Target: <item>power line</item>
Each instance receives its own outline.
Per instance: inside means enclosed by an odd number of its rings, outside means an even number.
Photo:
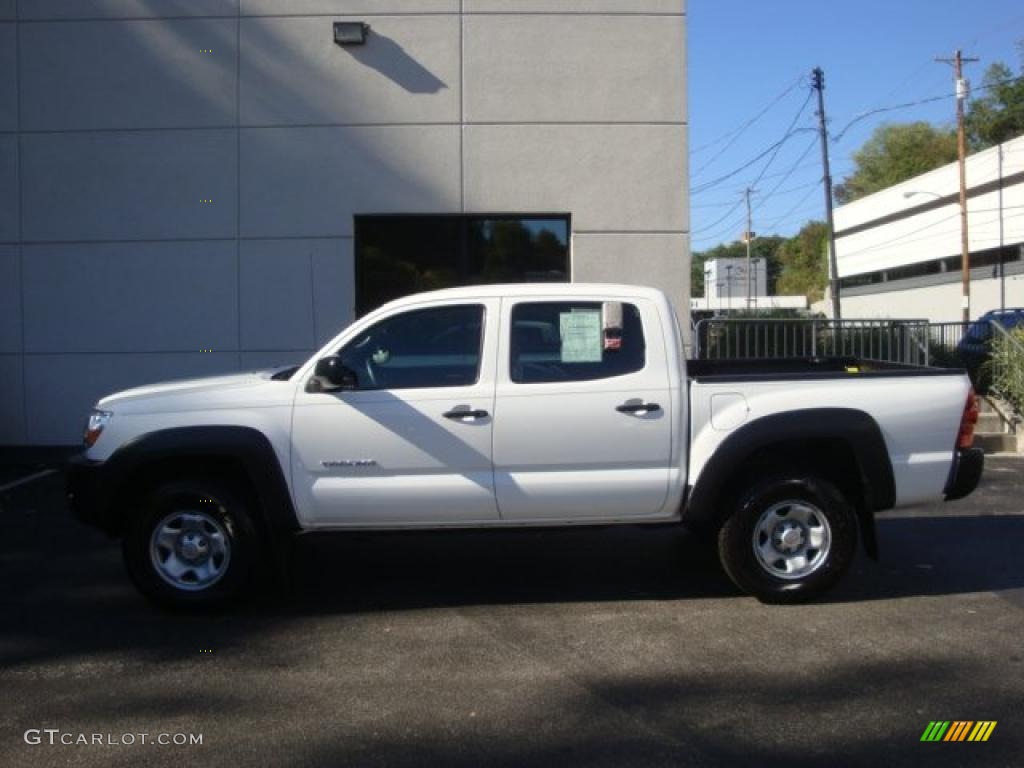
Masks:
[[[785,137],[793,135],[795,127],[806,110],[814,92],[809,91],[807,97],[795,116],[786,129]],[[771,156],[756,178],[750,186],[754,186],[762,180],[766,172],[777,157],[782,147],[781,143]]]
[[[789,169],[778,174],[772,174],[771,177],[781,177],[779,181],[768,195],[757,204],[755,211],[759,208],[769,199],[776,194],[779,187],[798,169],[804,167],[803,160],[818,141],[814,139]],[[692,232],[690,235],[711,230],[730,217],[742,204],[742,199],[734,203],[723,203],[716,207],[729,207],[728,211],[716,220]],[[705,242],[729,231],[739,224],[741,220],[730,223],[727,227],[699,239],[694,242]],[[815,188],[822,182],[818,180],[809,184],[801,185],[790,190],[787,192],[797,191],[808,187]],[[806,199],[806,194],[800,202]],[[767,229],[774,228],[774,224]],[[797,118],[802,114],[802,109]],[[762,178],[768,178],[767,174]]]
[[[779,188],[783,185],[801,164],[806,157],[818,142],[816,138],[809,143],[807,147],[792,166],[782,176],[778,182],[758,203],[754,210],[759,209],[764,203],[771,199],[775,194],[783,194],[778,192]],[[810,185],[802,185],[796,189],[804,188]]]
[[[697,233],[704,232],[715,227],[727,218],[743,204],[742,198],[734,203],[730,209],[718,219],[711,223],[691,231],[691,235]]]
[[[801,84],[804,76],[800,76],[753,117],[737,128],[730,131],[713,141],[691,150],[690,155],[692,157],[712,147],[733,136],[733,140],[699,169],[694,175],[698,175],[705,168],[716,160],[722,154],[750,127]]]
[[[810,182],[774,192],[774,196],[782,196],[807,189],[808,187],[815,186],[820,183],[820,180],[815,180]],[[810,146],[813,150],[814,142]]]
[[[709,209],[730,207],[734,205],[734,201],[724,201],[712,203],[698,204],[694,204],[689,207],[692,209]]]
[[[814,160],[795,166],[791,169],[793,171],[819,165],[819,162]],[[767,174],[762,178],[766,179],[777,178],[791,172],[789,171],[781,171],[771,174]]]
[[[772,163],[783,145],[793,136],[807,129],[796,129],[795,127],[810,101],[810,92],[800,107],[781,139],[770,146],[753,158],[739,167],[717,178],[699,185],[692,190],[690,194],[698,194],[716,186],[740,173],[767,156],[771,157],[757,178],[758,182]]]
[[[775,143],[768,147],[756,156],[739,167],[728,173],[713,180],[700,185],[692,190],[692,194],[699,194],[718,185],[727,180],[736,176],[762,159],[770,154],[779,147],[785,143],[796,134],[813,131],[815,129],[809,127],[794,130]]]
[[[818,180],[789,210],[766,227],[768,229],[774,229],[781,223],[786,220],[801,207],[811,195],[822,184],[822,180]]]
[[[931,97],[923,99],[890,106],[875,108],[859,114],[849,121],[832,139],[832,143],[837,143],[841,140],[851,127],[863,120],[874,115],[908,108],[938,101],[949,99],[948,93],[943,95]]]
[[[865,119],[874,115],[950,99],[949,93],[903,103],[875,108],[861,113],[852,118],[832,139],[833,145],[841,140],[851,127]],[[982,91],[1010,84],[1024,79],[1023,75],[979,86],[975,90]]]
[[[741,214],[740,218],[736,219],[728,224],[726,227],[719,230],[712,234],[707,235],[692,241],[696,243],[702,243],[721,238],[726,232],[735,232],[742,224],[743,217]]]

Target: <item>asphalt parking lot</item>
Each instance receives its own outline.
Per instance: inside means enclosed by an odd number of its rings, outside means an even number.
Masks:
[[[861,559],[829,600],[799,607],[768,607],[735,592],[709,551],[672,529],[361,535],[301,540],[292,585],[226,614],[185,616],[162,613],[138,598],[122,569],[117,544],[69,519],[58,474],[8,492],[1,502],[0,573],[0,765],[510,765],[1022,765],[1024,753],[1024,459],[990,456],[983,487],[967,500],[887,516],[878,524],[883,562]],[[921,743],[920,736],[931,720],[997,720],[987,743]],[[202,745],[124,744],[124,734],[202,734]],[[60,745],[61,735],[100,734],[114,744]],[[29,729],[58,729],[57,743],[26,744]]]

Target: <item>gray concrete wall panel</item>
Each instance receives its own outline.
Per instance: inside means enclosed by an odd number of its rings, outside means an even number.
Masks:
[[[557,14],[561,13],[580,14],[681,14],[685,12],[685,0],[464,0],[464,12],[468,14],[477,13],[536,13]]]
[[[366,17],[373,27],[366,45],[341,47],[333,43],[332,22],[339,17],[282,18],[278,17],[243,19],[241,26],[241,119],[243,125],[448,122],[459,121],[459,25],[457,16],[383,17]]]
[[[241,137],[241,214],[242,236],[252,237],[312,236],[317,237],[352,236],[352,214],[399,212],[411,213],[452,212],[459,208],[459,130],[457,126],[392,126],[388,127],[340,127],[243,129]]]
[[[685,133],[684,126],[514,125],[473,125],[465,128],[465,198],[467,211],[570,211],[574,231],[684,231],[687,227]]]
[[[21,291],[20,262],[18,246],[0,245],[0,354],[9,353],[18,353],[22,352]]]
[[[334,15],[357,14],[362,15],[416,13],[414,14],[458,13],[460,0],[241,0],[241,15]]]
[[[238,310],[235,243],[225,242],[179,242],[25,245],[24,254],[25,350],[31,353],[84,352],[196,352],[210,348],[216,352],[238,349]]]
[[[18,123],[19,115],[18,110],[17,59],[17,28],[15,24],[9,23],[0,23],[0,131],[14,131],[18,129]]]
[[[241,330],[242,348],[248,350],[268,350],[311,348],[314,342],[312,255],[301,240],[269,240],[265,241],[242,241],[240,253]]]
[[[302,362],[355,318],[353,215],[373,213],[571,213],[574,280],[639,281],[665,289],[685,317],[689,287],[686,141],[685,0],[21,0],[0,0],[0,392],[0,443],[76,444],[87,408],[105,394],[148,382]],[[373,28],[366,46],[345,49],[333,44],[331,22],[365,20]]]
[[[159,18],[197,16],[237,16],[238,0],[160,0],[156,3],[152,0],[22,0],[19,16],[23,19],[107,19],[130,18]]]
[[[98,399],[113,392],[136,386],[168,380],[212,375],[236,371],[238,367],[238,353],[205,354],[197,352],[184,354],[87,354],[25,355],[25,400],[29,426],[28,441],[35,444],[66,445],[81,444],[83,420]]]
[[[13,354],[0,354],[0,414],[0,445],[13,445],[27,443],[28,439],[25,430],[25,404],[23,384],[23,359],[21,355]]]
[[[237,23],[235,19],[190,19],[182,20],[47,23],[22,25],[21,89],[22,93],[22,129],[34,130],[201,127],[235,125],[236,119]]]
[[[355,319],[354,246],[352,238],[306,242],[312,253],[313,265],[314,314],[317,348],[324,344]]]
[[[19,240],[19,194],[18,170],[19,165],[18,136],[14,134],[0,135],[0,241],[7,241],[12,242]]]
[[[467,122],[682,122],[685,118],[685,58],[683,17],[638,16],[532,15],[479,15],[465,18],[465,118]]]
[[[234,237],[237,225],[237,139],[235,130],[204,130],[196,131],[170,131],[23,135],[22,157],[24,222],[24,239],[37,241],[158,239]]]
[[[573,279],[578,282],[599,282],[655,284],[668,295],[676,309],[682,325],[689,327],[690,268],[686,234],[578,234],[573,237],[572,257]]]

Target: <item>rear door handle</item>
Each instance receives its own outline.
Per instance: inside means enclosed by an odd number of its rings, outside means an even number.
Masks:
[[[627,403],[616,406],[616,410],[620,412],[633,414],[642,412],[649,413],[659,412],[661,409],[660,405],[656,403]]]
[[[459,420],[468,418],[477,419],[487,418],[490,414],[485,410],[451,410],[443,414],[444,417],[455,420]]]

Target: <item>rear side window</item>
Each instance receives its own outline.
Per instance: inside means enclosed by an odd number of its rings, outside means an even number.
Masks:
[[[517,304],[513,309],[511,318],[510,375],[514,383],[533,383],[594,380],[624,375],[641,370],[645,363],[645,345],[640,312],[634,304],[621,304],[621,331],[606,329],[607,310],[601,302],[539,302]]]

